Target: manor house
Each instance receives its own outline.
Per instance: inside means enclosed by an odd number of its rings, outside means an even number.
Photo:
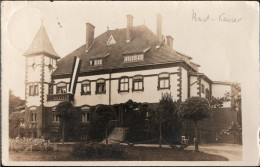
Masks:
[[[90,23],[86,23],[86,42],[65,57],[60,58],[53,47],[45,29],[42,24],[39,29],[29,48],[24,53],[26,61],[25,87],[26,113],[26,121],[30,128],[37,128],[37,135],[40,136],[48,132],[53,134],[57,133],[60,122],[54,111],[56,106],[60,101],[67,100],[71,101],[74,107],[78,108],[79,112],[79,116],[77,121],[82,123],[82,127],[87,126],[92,114],[100,104],[111,105],[116,109],[118,116],[119,126],[124,126],[125,114],[125,109],[119,106],[120,104],[133,103],[141,104],[133,109],[138,110],[145,106],[147,110],[147,116],[149,116],[149,109],[155,106],[159,101],[163,92],[170,92],[175,101],[185,101],[188,97],[199,96],[208,99],[212,97],[223,97],[225,93],[232,91],[232,83],[212,81],[209,77],[204,74],[199,72],[200,65],[193,62],[191,57],[179,52],[174,49],[174,39],[171,35],[162,35],[162,16],[157,13],[156,20],[156,33],[152,32],[146,25],[133,26],[133,16],[129,15],[126,16],[126,28],[112,30],[108,30],[95,38],[95,26]],[[74,57],[78,57],[81,60],[75,82],[75,92],[68,90],[71,84],[71,78],[75,64]],[[231,109],[232,101],[224,104],[222,114],[232,119],[236,119]],[[209,132],[206,130],[201,132],[201,136],[207,136]]]

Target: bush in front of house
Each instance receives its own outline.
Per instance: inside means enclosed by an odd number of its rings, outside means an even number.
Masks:
[[[92,159],[109,158],[123,158],[125,155],[125,147],[118,144],[114,144],[108,145],[97,143],[91,142],[89,143],[83,143],[74,145],[72,150],[70,154],[70,156],[75,158],[82,159]]]
[[[109,123],[110,120],[116,120],[117,118],[116,112],[111,106],[105,105],[100,105],[96,110],[91,116],[92,119],[90,121],[88,133],[88,136],[89,140],[96,141],[102,141],[105,137],[106,128],[110,128],[108,123]]]
[[[235,144],[242,144],[242,126],[237,122],[232,121],[227,128],[224,129],[220,131],[220,133],[216,135],[216,141],[221,142],[222,142],[222,138],[225,136],[230,136],[234,139],[231,142]]]
[[[48,151],[53,150],[54,144],[53,144],[48,140],[36,138],[28,138],[22,137],[24,138],[18,137],[11,139],[10,137],[9,142],[9,147],[11,151]]]

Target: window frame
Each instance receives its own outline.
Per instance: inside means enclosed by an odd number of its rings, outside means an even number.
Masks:
[[[91,114],[91,110],[90,106],[86,105],[85,105],[81,107],[81,118],[80,116],[81,120],[80,122],[84,124],[87,123],[91,122],[90,121]],[[85,114],[86,121],[83,121],[83,114]]]
[[[29,96],[34,96],[34,85],[29,85]]]
[[[52,123],[60,123],[60,119],[55,112],[54,110],[52,113]],[[53,119],[55,116],[55,120]]]
[[[169,91],[171,87],[170,82],[170,73],[166,72],[162,72],[164,73],[160,73],[158,76],[158,87],[157,85],[158,90],[160,90],[169,89]],[[161,82],[161,80],[167,81],[168,79],[168,87],[162,87]],[[169,75],[166,77],[161,77],[162,75],[166,75],[165,74]]]
[[[53,85],[54,84],[50,83],[48,85],[48,94],[53,94]]]
[[[68,92],[67,87],[67,83],[63,82],[60,82],[56,84],[56,94],[66,94]],[[64,93],[58,93],[58,89],[60,88],[64,88],[65,87],[66,92]],[[59,84],[65,84],[65,86],[59,86]]]
[[[129,92],[129,77],[125,76],[123,76],[119,78],[118,83],[118,92]],[[127,84],[127,89],[123,90],[121,90],[121,84]],[[123,82],[121,81],[125,79],[127,79],[127,83],[126,81]]]
[[[85,80],[81,82],[81,95],[91,95],[91,81],[89,80]],[[83,90],[83,86],[85,86],[85,85],[89,86],[89,91],[85,92],[83,92],[84,88]],[[84,84],[84,82],[85,82],[85,83]],[[88,82],[88,83],[87,84],[87,82]]]
[[[34,87],[34,95],[39,95],[39,88],[38,84],[35,84]]]
[[[205,85],[203,84],[201,84],[201,93],[205,94]]]
[[[141,75],[135,75],[134,77],[133,75],[132,82],[132,92],[137,91],[144,91],[144,77]],[[136,89],[135,86],[135,82],[142,82],[142,88],[140,89]],[[141,79],[137,78],[140,77],[141,77]]]
[[[35,110],[34,110],[30,112],[30,122],[32,123],[36,123],[37,121],[37,114]]]
[[[96,89],[95,94],[106,94],[106,80],[102,78],[100,80],[99,78],[96,82]],[[104,85],[104,90],[101,92],[97,91],[100,90],[97,88],[101,85]],[[98,83],[98,81],[103,81],[103,83]]]

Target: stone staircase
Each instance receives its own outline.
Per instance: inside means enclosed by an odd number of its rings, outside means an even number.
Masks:
[[[109,134],[108,139],[108,144],[112,144],[119,143],[119,141],[124,141],[125,135],[125,133],[124,133],[127,129],[128,128],[121,127],[118,127],[114,128],[112,132]],[[106,143],[106,139],[105,138],[102,142],[102,144],[105,144]]]

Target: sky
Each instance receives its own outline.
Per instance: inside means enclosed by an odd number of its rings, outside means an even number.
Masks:
[[[171,35],[174,39],[173,45],[174,49],[193,58],[192,61],[201,65],[199,71],[205,73],[208,77],[214,81],[224,81],[246,83],[246,79],[249,75],[258,76],[258,65],[254,61],[259,61],[257,52],[258,52],[257,42],[258,38],[256,29],[258,25],[256,14],[257,10],[252,3],[242,2],[231,3],[229,2],[83,2],[79,1],[75,2],[47,2],[3,2],[2,4],[2,66],[2,72],[8,79],[5,83],[9,89],[13,90],[14,94],[24,99],[25,63],[24,51],[29,47],[42,22],[44,25],[54,48],[60,57],[64,57],[80,46],[85,43],[86,31],[86,23],[89,22],[95,26],[95,37],[106,31],[108,26],[111,30],[118,28],[126,28],[126,15],[131,14],[134,18],[134,26],[144,24],[154,32],[156,32],[156,14],[160,13],[162,16],[163,35]],[[231,22],[223,21],[224,17],[230,19],[236,19],[236,22]],[[199,21],[199,16],[203,21]]]

